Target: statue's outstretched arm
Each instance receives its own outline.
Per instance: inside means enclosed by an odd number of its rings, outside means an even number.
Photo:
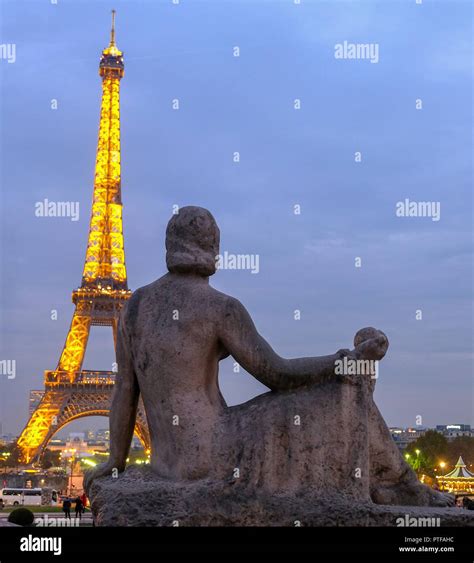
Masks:
[[[310,383],[319,383],[334,375],[335,361],[350,353],[348,350],[325,356],[293,359],[286,359],[279,356],[258,332],[249,314],[243,305],[237,299],[229,298],[226,305],[221,330],[219,336],[222,343],[229,352],[243,368],[272,390],[285,390],[295,388]]]
[[[243,368],[272,390],[286,390],[309,384],[317,384],[335,376],[336,362],[346,356],[356,359],[373,360],[381,360],[385,354],[388,346],[388,340],[383,333],[374,329],[363,329],[356,335],[357,345],[353,350],[340,350],[334,354],[325,356],[290,359],[280,357],[258,332],[249,314],[241,303],[235,299],[228,296],[222,321],[219,331],[219,338],[224,347],[237,361]],[[367,339],[363,338],[367,333]]]

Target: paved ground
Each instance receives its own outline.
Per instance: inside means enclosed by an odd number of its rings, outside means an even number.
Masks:
[[[73,513],[71,516],[71,524],[66,520],[64,518],[64,514],[61,512],[53,513],[48,512],[44,513],[35,513],[34,517],[37,524],[49,527],[60,526],[67,526],[71,525],[73,527],[77,525]],[[83,515],[79,522],[79,526],[92,526],[92,516],[90,512]],[[8,522],[9,513],[0,512],[0,526],[6,526],[10,525]],[[39,518],[42,522],[37,522]]]

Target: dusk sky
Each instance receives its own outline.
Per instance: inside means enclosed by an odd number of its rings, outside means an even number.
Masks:
[[[111,8],[117,9],[117,45],[125,54],[125,75],[121,84],[122,189],[128,282],[132,291],[165,274],[164,235],[174,205],[200,205],[211,210],[221,229],[221,252],[259,255],[259,273],[223,269],[210,279],[214,287],[237,298],[248,308],[259,331],[282,357],[326,355],[351,346],[356,330],[372,325],[386,332],[391,346],[380,367],[375,399],[388,425],[410,426],[420,414],[423,426],[453,423],[473,423],[472,198],[472,8],[470,0],[327,1],[311,0],[186,0],[138,1],[58,0],[58,5],[46,1],[0,0],[0,43],[16,45],[16,62],[0,61],[1,82],[0,223],[0,359],[16,360],[16,378],[0,375],[0,433],[19,433],[28,419],[28,390],[43,387],[43,370],[56,368],[73,313],[71,291],[80,285],[88,231],[101,93],[98,65],[100,53],[108,45]],[[221,389],[229,404],[238,404],[266,390],[247,373],[233,373],[231,358],[221,363]],[[110,329],[93,327],[84,365],[86,369],[111,369],[113,349]],[[80,218],[35,216],[35,204],[44,201],[79,202]],[[440,219],[396,216],[396,204],[406,201],[439,203]],[[335,46],[346,42],[378,45],[378,60],[335,58]],[[108,427],[107,421],[82,419],[73,428]],[[58,320],[51,320],[51,310],[58,310]]]

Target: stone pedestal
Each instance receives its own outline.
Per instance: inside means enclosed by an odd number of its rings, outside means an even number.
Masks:
[[[149,467],[131,466],[117,478],[105,477],[95,480],[90,488],[91,506],[96,525],[101,526],[279,526],[382,526],[413,525],[424,526],[474,526],[474,512],[458,508],[442,508],[374,505],[370,502],[361,502],[343,495],[329,496],[308,492],[304,494],[268,494],[235,482],[214,482],[205,480],[188,483],[167,481],[156,477]]]

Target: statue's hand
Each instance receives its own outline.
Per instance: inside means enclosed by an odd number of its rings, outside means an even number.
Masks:
[[[359,330],[356,334],[354,340],[354,345],[355,347],[354,351],[358,359],[378,361],[384,357],[387,351],[389,344],[388,339],[382,331],[370,327]]]
[[[96,467],[85,472],[84,479],[84,488],[87,492],[94,479],[105,476],[110,475],[115,471],[119,471],[116,464],[115,464],[110,460],[101,464]]]

